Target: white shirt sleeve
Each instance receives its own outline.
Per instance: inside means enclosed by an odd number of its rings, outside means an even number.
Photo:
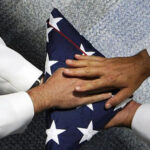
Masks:
[[[18,93],[10,94],[8,95],[0,96],[0,139],[8,135],[13,134],[19,133],[23,132],[31,121],[34,115],[34,110],[32,101],[28,94],[24,92],[20,92]]]
[[[21,55],[10,48],[8,48],[5,44],[1,38],[0,41],[0,94],[7,94],[20,91],[26,91],[31,88],[35,81],[42,75],[42,71],[41,71],[29,62],[23,57]]]
[[[32,101],[28,94],[24,92],[20,92],[18,91],[27,91],[41,75],[43,71],[41,71],[34,66],[24,58],[18,53],[11,49],[7,47],[2,39],[0,37],[0,95],[4,96],[0,96],[0,138],[2,138],[8,135],[23,132],[31,121],[34,115],[34,109]],[[18,92],[20,93],[15,93],[13,92]],[[8,93],[13,93],[15,94],[10,94]],[[4,95],[5,94],[9,94],[9,95]]]
[[[146,104],[144,104],[139,107],[136,112],[132,121],[132,122],[131,126],[134,131],[145,140],[149,143],[150,143],[150,104],[148,103]]]
[[[150,48],[148,48],[147,51],[150,57]]]
[[[0,45],[6,45],[2,38],[0,36]]]

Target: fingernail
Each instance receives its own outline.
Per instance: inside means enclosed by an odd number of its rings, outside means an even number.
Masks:
[[[65,69],[64,71],[65,73],[69,73],[72,72],[68,69]]]
[[[72,60],[68,59],[65,61],[68,63],[72,63]]]
[[[108,96],[112,97],[112,93],[108,93]]]
[[[108,109],[109,109],[113,106],[109,103],[107,104],[106,104],[105,108]]]
[[[77,54],[74,56],[79,57],[82,55]]]
[[[79,91],[81,89],[80,86],[75,87],[76,90]]]

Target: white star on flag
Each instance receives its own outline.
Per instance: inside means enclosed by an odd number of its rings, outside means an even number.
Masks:
[[[67,130],[61,129],[56,129],[56,126],[55,121],[53,121],[50,128],[46,130],[47,137],[46,142],[46,144],[51,140],[55,141],[58,145],[59,143],[58,135],[66,131]]]
[[[81,43],[80,48],[82,51],[83,51],[89,56],[93,55],[95,52],[89,51],[91,52],[86,52],[82,44]],[[85,55],[84,53],[83,55]]]
[[[60,17],[56,18],[53,17],[51,13],[50,16],[49,24],[51,25],[59,31],[60,31],[60,30],[57,25],[57,23],[63,19],[63,18]]]
[[[50,14],[49,24],[53,26],[55,28],[60,31],[60,30],[57,25],[57,23],[63,19],[64,18],[57,17],[59,18],[55,18],[51,15],[53,14]],[[47,37],[47,42],[49,42],[49,37],[48,36],[49,34],[53,29],[54,28],[51,27],[47,28],[47,30],[46,37],[47,35],[46,39]]]
[[[93,111],[94,111],[93,105],[91,104],[89,104],[85,106],[87,106],[87,107]]]
[[[51,66],[58,62],[59,61],[50,61],[49,58],[48,53],[46,57],[45,68],[45,74],[46,72],[50,75],[52,75],[51,68]]]
[[[47,28],[46,35],[47,42],[49,42],[49,36],[48,36],[50,32],[51,32],[53,28],[52,27],[48,27],[50,28]]]
[[[93,111],[94,111],[94,109],[92,104],[89,104],[85,106],[87,106],[87,107]],[[75,109],[78,109],[82,107],[83,106],[79,106]]]
[[[93,130],[93,125],[92,120],[87,128],[78,128],[78,129],[83,135],[82,139],[80,140],[79,144],[87,140],[88,141],[96,134],[100,131]]]
[[[127,104],[128,103],[132,100],[132,98],[128,98],[126,99],[119,104],[114,108],[114,112],[115,111],[121,108],[124,108]]]

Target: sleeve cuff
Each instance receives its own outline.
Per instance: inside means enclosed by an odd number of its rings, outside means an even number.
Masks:
[[[19,133],[23,132],[31,121],[34,115],[34,109],[32,101],[28,94],[24,92],[18,92],[20,93],[11,94],[4,96],[0,96],[0,138],[2,138],[8,135],[13,134]]]
[[[37,68],[29,62],[26,60],[24,60],[24,64],[22,68],[22,70],[21,68],[18,72],[18,76],[19,80],[16,78],[18,81],[15,81],[15,84],[20,86],[18,88],[23,91],[25,91],[29,90],[38,78],[42,75],[42,71]]]
[[[137,110],[132,121],[131,128],[140,136],[149,143],[150,143],[150,126],[149,128],[150,124],[150,104],[144,104],[140,106]]]
[[[0,36],[0,45],[2,45],[6,46],[6,45],[2,38]]]
[[[16,91],[26,91],[31,88],[35,81],[42,75],[42,71],[37,68],[29,62],[23,57],[21,55],[10,48],[6,47],[8,46],[0,45],[0,54],[1,52],[0,60],[0,64],[3,64],[0,69],[0,73],[1,77],[5,79],[13,86],[18,90]]]
[[[150,49],[148,47],[147,51],[149,56],[150,56]]]

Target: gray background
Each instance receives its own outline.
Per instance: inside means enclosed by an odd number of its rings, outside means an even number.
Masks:
[[[98,49],[105,55],[108,57],[121,56],[129,56],[134,54],[144,48],[150,48],[150,31],[150,0],[75,0],[0,0],[0,36],[5,40],[6,44],[17,51],[36,66],[42,70],[44,69],[45,57],[45,43],[46,41],[45,22],[48,17],[50,12],[54,7],[58,8],[73,25]],[[84,145],[81,149],[84,150],[120,150],[118,149],[127,150],[148,150],[150,147],[130,130],[126,128],[114,128],[102,131],[92,139],[89,143]],[[1,140],[0,143],[0,150],[44,150],[46,136],[45,131],[45,112],[35,116],[27,131],[21,135],[14,135]],[[149,102],[150,94],[150,87],[147,79],[135,93],[134,99],[142,103]]]

